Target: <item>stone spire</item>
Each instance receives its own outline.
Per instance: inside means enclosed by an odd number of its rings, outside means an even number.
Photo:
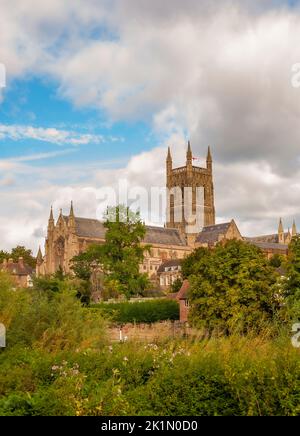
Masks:
[[[283,225],[282,218],[280,218],[278,230],[278,239],[280,244],[284,244],[285,242],[284,228]]]
[[[69,215],[69,219],[68,223],[70,228],[73,230],[75,230],[76,223],[75,222],[75,217],[73,205],[73,201],[71,201],[70,211]]]
[[[51,206],[50,214],[48,222],[48,233],[53,231],[55,226],[54,218],[53,213],[53,207]]]
[[[193,159],[191,145],[189,140],[188,142],[188,146],[186,158],[186,165],[187,169],[188,179],[192,177],[192,171]]]
[[[37,265],[41,265],[43,262],[43,257],[40,245],[39,248],[37,256]]]
[[[207,165],[207,170],[208,168],[211,172],[212,170],[212,160],[211,149],[209,145],[208,148],[207,157],[206,161]]]
[[[292,237],[295,237],[297,234],[297,229],[296,224],[294,219],[292,229]]]
[[[166,162],[167,179],[167,186],[169,185],[171,173],[172,173],[172,159],[170,147],[168,147],[168,152]]]

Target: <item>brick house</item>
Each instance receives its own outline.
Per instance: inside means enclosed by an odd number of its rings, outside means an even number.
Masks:
[[[180,310],[180,322],[184,323],[188,322],[188,317],[190,306],[188,292],[189,294],[190,284],[188,280],[184,280],[183,284],[181,288],[177,294],[176,298],[179,302]]]

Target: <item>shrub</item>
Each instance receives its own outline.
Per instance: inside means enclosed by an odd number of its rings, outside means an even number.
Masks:
[[[99,309],[105,314],[109,315],[110,319],[118,323],[153,323],[166,320],[179,320],[179,306],[177,301],[164,299],[156,299],[151,301],[131,303],[130,302],[114,303],[104,303],[94,306]]]

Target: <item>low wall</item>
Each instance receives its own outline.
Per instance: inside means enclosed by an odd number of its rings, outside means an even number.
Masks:
[[[110,337],[112,341],[132,341],[139,342],[150,341],[155,342],[166,339],[171,338],[183,338],[187,336],[195,336],[199,334],[198,330],[193,329],[185,324],[178,322],[165,321],[165,322],[156,323],[152,324],[126,324],[121,327],[119,326],[114,326],[110,328]]]

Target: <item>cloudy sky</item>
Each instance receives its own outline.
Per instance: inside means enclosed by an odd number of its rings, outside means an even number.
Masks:
[[[99,190],[105,186],[115,186],[119,179],[128,181],[129,186],[164,186],[166,147],[171,146],[175,164],[184,165],[187,139],[191,140],[194,156],[204,160],[208,144],[213,150],[217,217],[220,222],[234,217],[245,236],[277,231],[279,216],[283,217],[287,228],[296,218],[300,228],[300,88],[292,87],[292,66],[300,62],[300,6],[297,1],[247,0],[184,0],[25,0],[0,0],[0,63],[6,67],[6,87],[0,90],[0,250],[22,243],[35,250],[43,242],[50,205],[67,211],[72,198],[77,215],[95,217],[99,201]]]

